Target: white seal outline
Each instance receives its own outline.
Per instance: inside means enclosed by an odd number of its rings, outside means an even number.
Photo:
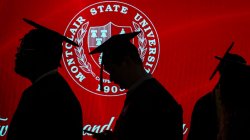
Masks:
[[[158,64],[160,53],[160,43],[158,34],[156,29],[154,25],[148,17],[140,10],[134,6],[124,2],[116,1],[103,1],[95,3],[94,3],[90,5],[89,5],[78,12],[70,21],[65,30],[64,35],[65,36],[68,29],[74,19],[82,12],[92,6],[97,5],[103,3],[119,3],[130,6],[131,7],[135,9],[145,16],[152,26],[156,34],[158,45],[158,53],[157,60],[153,69],[151,73],[152,75],[155,70]],[[80,84],[73,78],[71,74],[68,70],[66,66],[68,66],[64,63],[66,63],[63,56],[64,54],[63,52],[62,57],[62,58],[64,65],[64,66],[72,79],[73,79],[75,83],[76,83],[82,88],[86,90],[91,93],[95,94],[96,95],[109,97],[120,96],[127,94],[125,93],[113,95],[100,94],[92,91],[86,88]],[[119,89],[119,86],[118,87]]]

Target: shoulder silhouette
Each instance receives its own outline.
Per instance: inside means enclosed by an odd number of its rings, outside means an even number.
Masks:
[[[120,87],[128,90],[123,108],[114,128],[113,132],[105,132],[101,134],[96,134],[95,137],[99,140],[104,140],[107,138],[118,140],[127,140],[150,139],[182,140],[183,135],[182,132],[182,108],[165,88],[154,78],[149,73],[145,72],[142,61],[135,46],[129,41],[135,37],[141,32],[133,32],[131,33],[121,34],[113,36],[101,45],[94,49],[90,54],[102,53],[102,61],[100,77],[102,76],[103,69],[110,74],[110,81],[111,81],[119,85]],[[101,88],[103,83],[101,77],[100,83]]]
[[[190,130],[188,137],[188,140],[201,140],[199,139],[208,140],[243,140],[247,135],[250,131],[249,127],[250,109],[247,99],[247,95],[250,91],[249,89],[250,71],[250,67],[246,64],[246,60],[238,54],[233,54],[229,52],[232,47],[232,44],[222,58],[217,56],[216,57],[220,62],[212,76],[214,75],[217,70],[220,74],[220,78],[215,88],[210,92],[202,97],[197,101],[193,111]]]
[[[75,43],[67,39],[58,33],[29,20],[25,19],[26,22],[36,28],[28,32],[21,40],[20,46],[17,49],[15,65],[15,72],[20,75],[28,79],[32,82],[32,85],[26,89],[23,93],[15,113],[10,124],[7,136],[7,140],[32,140],[36,139],[41,140],[56,140],[54,139],[66,140],[70,139],[75,140],[82,140],[82,112],[80,104],[78,100],[67,83],[57,70],[60,65],[60,63],[62,52],[62,41],[66,41],[72,44],[76,45]]]

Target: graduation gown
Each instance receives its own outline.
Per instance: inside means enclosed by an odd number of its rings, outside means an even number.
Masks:
[[[217,140],[217,136],[219,129],[218,123],[217,120],[216,104],[214,95],[212,92],[205,95],[198,100],[195,105],[192,114],[191,123],[187,140]]]
[[[154,78],[146,80],[137,87],[137,88],[132,91],[129,91],[125,100],[124,106],[115,126],[114,131],[115,138],[119,140],[159,140],[157,139],[166,140],[182,140],[183,135],[182,132],[182,123],[183,125],[182,116],[182,109],[181,107],[164,87],[156,80]]]
[[[82,113],[80,104],[72,91],[67,83],[63,78],[57,71],[44,77],[37,82],[33,84],[23,92],[18,106],[10,124],[7,136],[7,140],[70,140],[82,140]]]
[[[221,103],[218,102],[218,98],[214,91],[207,94],[198,100],[195,106],[192,114],[190,130],[187,140],[245,140],[248,136],[250,132],[250,127],[249,129],[250,122],[249,117],[250,119],[250,110],[248,98],[238,101],[237,99],[241,91],[246,91],[244,90],[238,90],[239,93],[235,92],[234,100],[230,101],[231,106],[226,108],[226,111],[222,109]],[[247,95],[247,90],[244,94]],[[231,94],[230,92],[226,94]]]

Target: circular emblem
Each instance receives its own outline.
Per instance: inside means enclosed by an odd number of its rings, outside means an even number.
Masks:
[[[144,64],[145,71],[149,73],[153,73],[156,67],[159,58],[160,50],[160,45],[157,32],[153,24],[147,16],[137,8],[127,3],[115,1],[103,1],[87,6],[74,16],[68,25],[64,33],[65,36],[79,44],[79,47],[73,46],[67,43],[63,43],[63,62],[71,78],[80,86],[84,89],[92,93],[103,96],[117,96],[126,94],[126,90],[120,89],[118,85],[110,82],[108,73],[104,70],[103,76],[104,92],[100,91],[100,79],[99,77],[102,54],[89,55],[89,52],[96,48],[112,36],[111,35],[128,33],[136,31],[140,31],[142,32],[130,41],[138,48],[138,52]]]

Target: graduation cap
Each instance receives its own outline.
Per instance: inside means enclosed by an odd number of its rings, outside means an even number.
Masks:
[[[112,61],[117,61],[117,59],[118,59],[129,54],[138,53],[137,48],[129,41],[132,39],[140,33],[140,31],[138,32],[134,32],[123,34],[114,35],[111,37],[109,39],[99,46],[92,51],[91,50],[90,54],[103,53],[103,55],[111,57],[115,60]],[[102,92],[103,90],[103,67],[105,59],[103,56],[102,59],[100,73],[100,88]]]
[[[234,64],[241,65],[241,66],[246,65],[246,62],[244,58],[236,54],[231,54],[230,51],[233,47],[234,46],[234,42],[232,42],[232,43],[226,51],[223,57],[216,56],[214,57],[220,61],[216,68],[213,72],[209,80],[212,80],[216,73],[216,72],[221,70],[225,65],[224,66],[225,62],[230,64]]]
[[[55,42],[56,41],[63,43],[61,42],[65,41],[75,46],[78,46],[78,44],[77,44],[73,41],[64,36],[57,32],[47,28],[43,26],[38,24],[39,23],[35,23],[35,22],[25,18],[23,18],[24,21],[34,27],[39,30],[41,30],[45,32],[51,36],[53,36]]]

